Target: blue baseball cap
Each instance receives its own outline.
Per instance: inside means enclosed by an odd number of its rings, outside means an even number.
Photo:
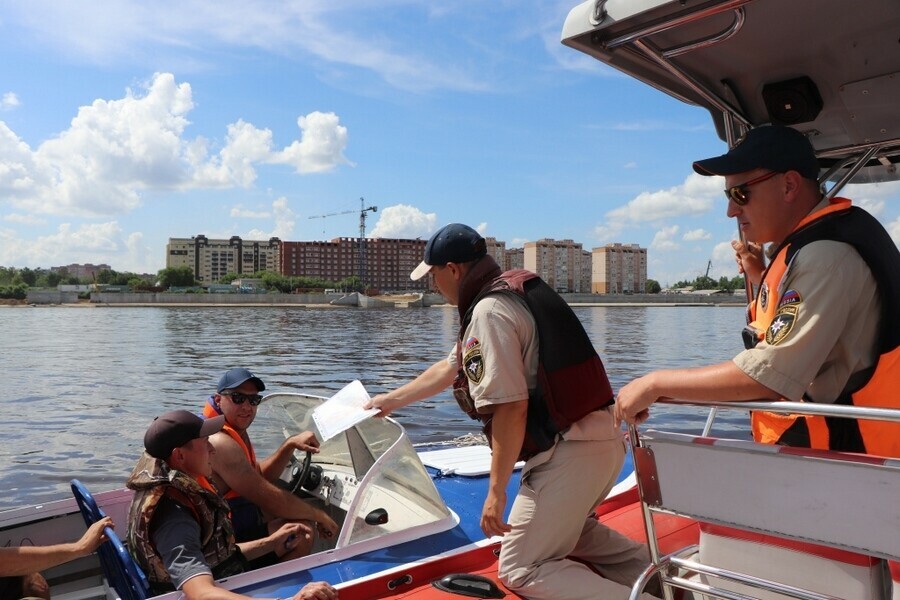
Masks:
[[[425,248],[424,259],[410,275],[410,279],[419,280],[427,274],[433,266],[441,266],[451,262],[456,263],[466,263],[484,257],[487,253],[485,240],[479,233],[467,225],[456,223],[452,223],[438,230],[428,241]]]
[[[731,175],[762,168],[778,172],[796,171],[807,179],[818,180],[819,166],[814,149],[808,138],[801,132],[790,127],[778,125],[768,125],[752,129],[724,155],[693,162],[693,170],[701,175]]]
[[[217,393],[223,392],[224,390],[235,389],[247,381],[252,381],[256,386],[258,391],[262,391],[266,389],[264,382],[259,378],[255,376],[252,372],[245,368],[232,368],[227,371],[220,379],[217,386]]]

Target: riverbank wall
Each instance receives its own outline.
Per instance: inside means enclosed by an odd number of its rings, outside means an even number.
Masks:
[[[34,290],[28,292],[27,305],[69,305],[103,307],[150,306],[245,306],[395,308],[410,308],[446,305],[447,301],[439,294],[414,294],[370,297],[354,293],[350,294],[201,294],[96,292],[91,294],[89,301],[79,300],[76,293]],[[677,306],[746,305],[744,296],[721,294],[644,294],[612,295],[590,294],[561,294],[570,305],[604,306],[627,305],[666,305]]]

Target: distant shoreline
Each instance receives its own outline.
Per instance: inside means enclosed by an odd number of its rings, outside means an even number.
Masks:
[[[52,306],[78,308],[151,307],[184,308],[188,307],[323,308],[418,308],[451,306],[439,294],[383,296],[371,297],[354,295],[288,294],[231,295],[212,298],[207,294],[167,294],[95,293],[90,300],[79,300],[61,297],[59,293],[46,292],[41,295],[30,294],[28,300],[3,300],[0,307],[41,307]],[[746,306],[746,300],[741,296],[718,294],[705,295],[693,294],[641,294],[627,295],[561,294],[570,306],[605,307],[624,306],[628,307],[661,306],[689,307],[696,306]]]

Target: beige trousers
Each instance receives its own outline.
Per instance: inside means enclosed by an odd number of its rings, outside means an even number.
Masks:
[[[503,536],[499,564],[499,575],[504,584],[518,594],[532,600],[628,599],[632,583],[649,564],[649,555],[646,547],[604,526],[591,516],[594,508],[611,490],[624,462],[625,449],[622,439],[604,441],[562,441],[553,449],[551,458],[523,474],[521,485],[508,519],[513,531]],[[568,557],[573,557],[590,564],[602,577],[584,564]],[[645,593],[642,598],[653,598]]]

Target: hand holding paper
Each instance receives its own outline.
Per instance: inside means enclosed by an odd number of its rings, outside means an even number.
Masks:
[[[379,412],[378,408],[363,409],[365,405],[371,398],[359,380],[355,380],[339,391],[313,411],[313,419],[324,441],[344,431]]]

